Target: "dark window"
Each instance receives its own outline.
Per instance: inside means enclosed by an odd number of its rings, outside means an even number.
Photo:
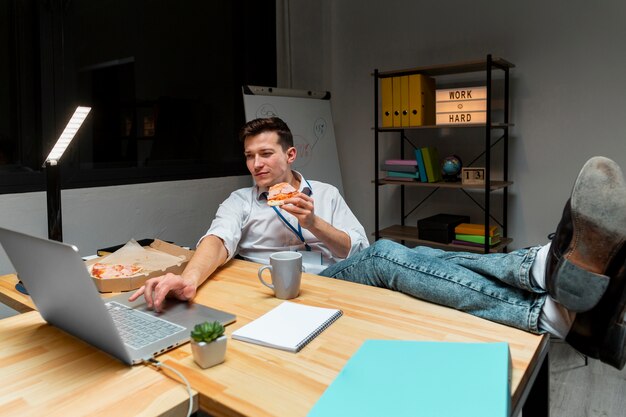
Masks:
[[[17,192],[41,189],[43,184],[40,171],[41,163],[41,120],[40,113],[41,99],[40,92],[39,33],[35,0],[27,1],[8,0],[0,2],[0,192]]]
[[[276,85],[275,0],[232,0],[212,1],[190,0],[102,0],[7,0],[0,5],[0,181],[0,192],[28,191],[43,188],[41,164],[77,105],[92,106],[92,111],[60,163],[64,188],[247,174],[237,133],[244,120],[241,85]]]

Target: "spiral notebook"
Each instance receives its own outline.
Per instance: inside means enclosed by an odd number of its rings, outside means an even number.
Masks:
[[[232,333],[233,339],[297,353],[325,329],[342,315],[342,310],[325,308],[289,302],[284,302],[255,320],[237,330]]]

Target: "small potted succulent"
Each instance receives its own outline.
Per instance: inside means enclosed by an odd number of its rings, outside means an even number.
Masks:
[[[207,368],[224,362],[227,342],[227,338],[224,334],[224,327],[218,320],[211,323],[207,322],[195,325],[191,333],[191,344],[193,356],[196,363],[203,368]]]

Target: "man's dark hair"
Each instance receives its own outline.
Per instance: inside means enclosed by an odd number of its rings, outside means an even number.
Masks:
[[[281,119],[277,117],[271,117],[269,118],[258,118],[250,121],[242,127],[239,133],[239,138],[243,143],[247,137],[258,135],[265,132],[276,132],[278,136],[278,142],[284,151],[287,151],[289,148],[294,146],[293,136],[287,124]]]

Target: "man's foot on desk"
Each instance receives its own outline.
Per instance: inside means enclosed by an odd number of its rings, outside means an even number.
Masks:
[[[626,182],[619,166],[612,160],[602,157],[594,157],[587,161],[578,175],[570,197],[565,206],[562,217],[551,245],[546,265],[546,285],[550,296],[568,309],[575,312],[585,312],[596,306],[614,280],[621,278],[610,274],[623,263],[624,255],[620,255],[626,240]]]
[[[582,354],[599,360],[622,370],[626,362],[626,326],[624,322],[626,311],[626,182],[619,166],[612,160],[602,157],[593,157],[584,165],[576,181],[551,245],[546,268],[546,283],[550,296],[570,310],[579,312],[565,340]]]

